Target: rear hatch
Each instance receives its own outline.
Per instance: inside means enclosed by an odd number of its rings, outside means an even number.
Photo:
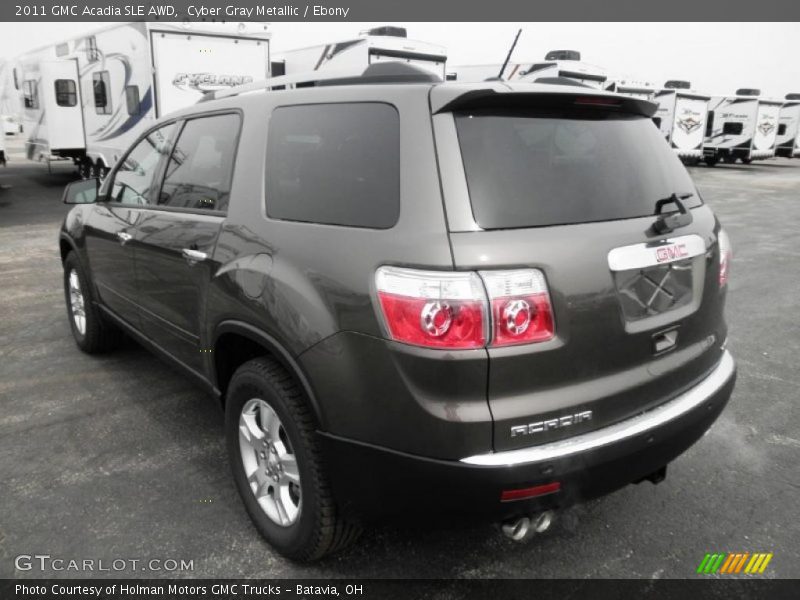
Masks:
[[[431,97],[454,261],[457,270],[539,269],[546,279],[555,323],[555,338],[539,343],[489,348],[488,400],[494,420],[494,446],[497,451],[549,442],[617,422],[665,402],[702,378],[720,358],[726,330],[723,318],[724,289],[719,282],[718,224],[711,210],[703,204],[693,182],[650,118],[656,107],[647,102],[579,91],[569,93],[549,85],[553,92],[524,93],[525,85],[505,90],[496,85],[491,93],[469,92],[436,99],[437,87]],[[682,208],[692,216],[672,231],[655,232],[657,201],[662,200],[662,213],[674,214]]]

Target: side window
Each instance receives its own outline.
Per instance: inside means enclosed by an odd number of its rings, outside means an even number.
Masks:
[[[99,60],[99,54],[97,49],[96,36],[90,36],[86,38],[86,46],[87,62],[95,62]]]
[[[715,112],[713,111],[709,111],[707,116],[706,127],[706,132],[705,134],[707,138],[712,135],[713,131]]]
[[[108,71],[102,71],[93,74],[93,84],[94,102],[97,114],[111,114],[112,110],[110,95],[110,80]]]
[[[39,109],[38,85],[35,80],[27,80],[23,82],[23,95],[25,108],[34,109]]]
[[[155,177],[161,157],[166,155],[169,151],[174,134],[176,125],[172,123],[150,133],[144,138],[126,155],[115,174],[111,189],[109,201],[115,203],[139,206],[149,204]]]
[[[126,86],[125,93],[126,91],[126,102],[128,115],[136,115],[140,114],[140,102],[139,89],[137,85]]]
[[[786,134],[787,126],[785,123],[779,125],[777,135],[778,135],[782,136]]]
[[[730,135],[738,135],[742,134],[743,130],[743,123],[726,122],[723,126],[723,134]]]
[[[59,79],[54,82],[55,89],[56,105],[64,107],[74,107],[77,103],[77,94],[75,81],[70,79]]]
[[[369,228],[391,228],[398,220],[400,203],[399,116],[395,107],[382,103],[341,103],[282,107],[273,111],[269,124],[266,166],[266,203],[268,216],[275,219]]]
[[[236,146],[240,125],[240,117],[234,113],[214,116],[194,118],[187,121],[174,148],[168,164],[158,201],[159,205],[182,208],[226,211],[228,206],[231,182],[236,153]]]

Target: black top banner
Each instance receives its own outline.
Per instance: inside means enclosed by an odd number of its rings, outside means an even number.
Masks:
[[[162,2],[137,2],[133,0],[4,0],[0,5],[0,21],[129,21],[133,20],[162,21],[287,21],[330,22],[426,21],[447,22],[558,21],[570,22],[601,21],[719,22],[726,21],[777,22],[800,21],[800,2],[793,0],[569,0],[560,3],[543,0],[358,0],[326,0],[274,2],[263,2],[259,0],[169,0]]]

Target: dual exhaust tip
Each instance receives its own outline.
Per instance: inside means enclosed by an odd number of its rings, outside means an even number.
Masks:
[[[548,510],[540,513],[529,516],[515,518],[505,522],[501,525],[501,529],[505,537],[516,542],[523,542],[538,534],[543,533],[549,529],[555,519],[555,512]]]

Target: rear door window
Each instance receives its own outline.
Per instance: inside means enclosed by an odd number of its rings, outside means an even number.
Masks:
[[[671,195],[694,192],[695,188],[688,174],[651,120],[645,117],[600,111],[475,112],[455,114],[455,119],[475,222],[483,229],[520,228],[623,219],[653,215],[656,201]],[[684,201],[689,208],[702,203],[696,195]]]
[[[400,203],[399,116],[395,107],[381,103],[338,103],[281,107],[273,112],[269,125],[266,170],[266,214],[275,219],[367,228],[391,228],[398,220]]]
[[[172,152],[158,200],[159,205],[168,207],[205,210],[226,211],[228,206],[232,176],[240,125],[240,117],[237,113],[194,118],[186,122]]]

